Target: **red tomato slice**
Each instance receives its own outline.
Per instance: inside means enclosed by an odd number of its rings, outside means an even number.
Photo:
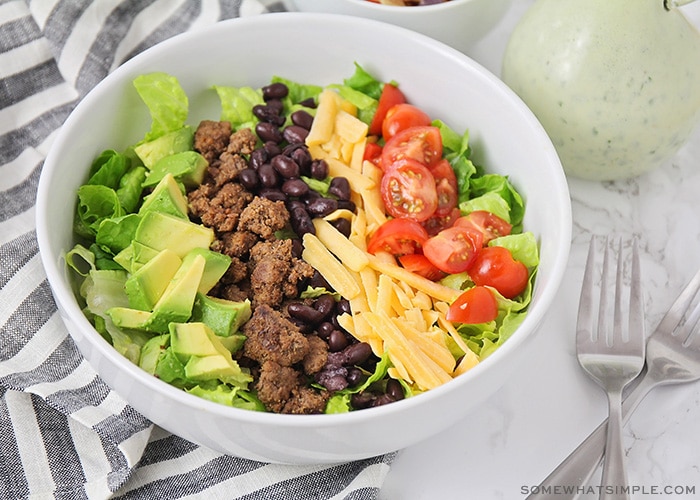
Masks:
[[[436,165],[442,159],[442,140],[440,132],[438,128],[431,126],[417,126],[400,131],[385,143],[382,156],[382,164],[384,169],[390,168],[393,163],[398,160],[409,158],[419,162],[429,167]]]
[[[475,286],[462,293],[449,308],[446,317],[447,320],[460,323],[476,324],[489,322],[495,320],[498,314],[498,305],[495,297],[491,290],[482,286]]]
[[[364,154],[362,159],[369,161],[373,163],[377,166],[381,167],[381,160],[382,148],[379,144],[372,142],[367,142],[365,146]]]
[[[443,230],[426,241],[423,246],[423,252],[432,264],[441,270],[449,274],[464,272],[468,269],[476,257],[482,246],[483,242],[481,233],[465,228],[454,226]]]
[[[423,226],[430,236],[434,236],[444,229],[452,226],[457,219],[462,215],[458,208],[454,208],[450,213],[444,216],[440,216],[434,215],[422,223]]]
[[[467,271],[475,284],[494,287],[504,297],[511,299],[522,293],[526,288],[529,276],[526,266],[521,262],[515,260],[508,249],[498,246],[484,247],[476,257]]]
[[[412,254],[407,254],[399,257],[399,261],[404,268],[412,272],[432,281],[436,281],[442,279],[445,275],[445,273],[432,264],[424,255],[416,253]]]
[[[502,236],[509,235],[512,229],[512,225],[503,219],[488,211],[479,210],[470,213],[457,219],[454,223],[455,226],[465,227],[477,230],[482,232],[484,236],[484,245],[493,239]]]
[[[436,216],[444,216],[450,214],[457,205],[458,196],[457,189],[457,182],[455,173],[449,162],[445,159],[441,159],[436,165],[431,168],[431,172],[435,180],[438,197],[438,206],[435,213]]]
[[[416,161],[408,159],[403,159],[393,163],[391,167],[385,170],[382,180],[380,190],[387,212],[394,217],[410,219],[419,222],[425,221],[434,214],[438,204],[438,199],[434,179],[428,168]]]
[[[429,126],[431,123],[431,119],[426,113],[415,106],[407,103],[402,103],[394,106],[388,110],[382,124],[382,136],[386,142],[399,132],[415,126]]]
[[[382,132],[382,124],[389,109],[398,104],[406,102],[406,99],[403,93],[395,86],[389,83],[385,83],[384,85],[378,102],[377,109],[368,130],[369,135],[380,135]]]
[[[410,220],[409,219],[390,219],[383,223],[371,237],[367,247],[368,252],[374,254],[380,251],[385,251],[395,255],[401,255],[412,254],[422,247],[422,246],[429,237],[425,229],[417,222]]]

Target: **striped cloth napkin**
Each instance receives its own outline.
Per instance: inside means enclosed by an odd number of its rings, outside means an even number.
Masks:
[[[375,499],[395,454],[340,465],[288,466],[261,463],[219,454],[157,428],[106,386],[81,356],[60,320],[38,254],[34,223],[36,190],[44,159],[58,128],[88,91],[122,63],[150,46],[181,32],[201,29],[226,18],[263,14],[266,9],[254,0],[0,0],[0,287],[0,498],[7,500],[26,498],[98,499],[102,498],[313,499]],[[282,10],[277,4],[267,10]]]

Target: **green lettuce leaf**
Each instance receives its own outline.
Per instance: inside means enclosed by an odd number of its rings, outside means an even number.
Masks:
[[[151,128],[144,138],[146,142],[183,127],[188,117],[189,100],[176,77],[162,72],[156,72],[138,76],[133,80],[133,84],[142,100],[149,110],[152,120]]]
[[[237,130],[244,128],[254,128],[258,121],[252,110],[255,105],[264,104],[261,90],[248,87],[244,87],[214,86],[220,100],[222,111],[221,116],[221,120],[230,122],[233,128]]]

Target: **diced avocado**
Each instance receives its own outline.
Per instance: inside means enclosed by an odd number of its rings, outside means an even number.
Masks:
[[[242,348],[246,340],[246,336],[242,334],[233,334],[227,337],[217,336],[221,342],[227,349],[229,352],[234,353]]]
[[[156,186],[151,193],[146,196],[139,210],[140,215],[150,211],[162,212],[182,218],[187,219],[188,215],[188,203],[186,198],[179,185],[172,174],[167,173]]]
[[[125,284],[125,289],[129,302],[129,307],[151,312],[183,262],[172,250],[164,249],[136,271],[130,275]]]
[[[194,248],[209,248],[214,239],[214,231],[210,228],[196,224],[184,219],[160,212],[149,211],[144,214],[136,232],[134,241],[158,251],[167,248],[172,249],[181,259]]]
[[[144,187],[154,186],[159,183],[161,179],[170,174],[186,186],[192,187],[200,185],[209,164],[205,158],[200,154],[194,151],[183,151],[162,158],[155,163],[143,184]]]
[[[202,322],[206,324],[220,337],[227,337],[237,332],[240,326],[251,317],[251,306],[249,300],[238,302],[208,296],[199,292],[196,297],[192,315],[192,320]]]
[[[185,322],[190,318],[197,291],[205,265],[205,259],[200,255],[193,258],[184,260],[178,269],[159,299],[153,307],[153,314],[145,328],[151,331],[166,333],[170,322]]]
[[[120,328],[129,329],[147,329],[145,328],[152,316],[152,312],[123,307],[112,307],[106,311],[116,326]]]
[[[161,249],[156,249],[134,240],[131,244],[132,249],[131,262],[131,272],[135,272],[157,255]]]
[[[154,337],[147,341],[141,349],[141,353],[139,365],[142,369],[153,375],[155,373],[158,363],[163,356],[170,343],[170,335],[168,334],[158,336]]]
[[[152,169],[159,160],[165,157],[178,153],[192,150],[193,146],[194,130],[189,126],[184,126],[183,128],[167,133],[151,141],[135,146],[134,151],[148,169]]]
[[[134,251],[133,242],[116,255],[115,255],[113,260],[127,271],[131,272],[133,256]]]
[[[218,355],[230,357],[230,353],[223,345],[208,326],[200,322],[192,322],[188,323],[171,323],[169,327],[173,351],[185,363],[191,356],[214,356]]]
[[[242,371],[237,362],[228,356],[218,354],[210,356],[192,356],[185,365],[185,374],[188,379],[193,380],[219,380],[239,387],[246,388],[248,383],[252,382],[252,377],[247,373]]]
[[[200,255],[204,257],[206,261],[205,269],[198,291],[205,294],[209,292],[219,281],[229,267],[232,260],[229,256],[204,248],[197,248],[190,251],[187,255]]]
[[[168,347],[164,352],[157,364],[155,370],[154,375],[164,381],[173,385],[180,387],[187,385],[187,383],[184,366],[177,356],[172,352],[172,347]]]

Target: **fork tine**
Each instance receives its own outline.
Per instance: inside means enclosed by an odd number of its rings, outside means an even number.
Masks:
[[[617,263],[615,287],[614,312],[612,337],[610,343],[613,344],[618,341],[622,341],[623,331],[623,323],[622,316],[623,312],[622,305],[623,262],[622,251],[622,239],[618,237],[617,246]]]
[[[694,308],[692,312],[685,319],[680,330],[679,337],[684,340],[684,346],[692,348],[700,348],[700,328],[696,328],[700,321],[700,301]]]
[[[608,335],[610,322],[609,317],[609,291],[611,287],[610,276],[610,237],[605,238],[605,246],[603,256],[602,275],[601,279],[599,309],[598,312],[597,335],[598,340],[604,340],[608,345],[612,345],[610,335]],[[617,311],[614,311],[614,318],[618,315]],[[616,290],[615,296],[619,296]],[[618,287],[619,282],[614,286]],[[615,308],[617,310],[617,303]]]
[[[700,287],[700,271],[699,269],[683,290],[669,309],[657,327],[654,333],[673,335],[687,310],[692,302]]]
[[[635,236],[633,240],[632,251],[631,276],[630,292],[629,323],[629,340],[638,343],[644,343],[646,340],[644,314],[645,316],[643,297],[641,286],[641,269],[638,240]],[[633,332],[639,332],[638,336]]]
[[[585,339],[591,340],[593,328],[593,304],[594,282],[596,251],[596,237],[592,236],[590,243],[584,273],[582,285],[578,312],[577,325],[577,341],[581,341]],[[588,332],[587,336],[583,336],[581,332]]]

